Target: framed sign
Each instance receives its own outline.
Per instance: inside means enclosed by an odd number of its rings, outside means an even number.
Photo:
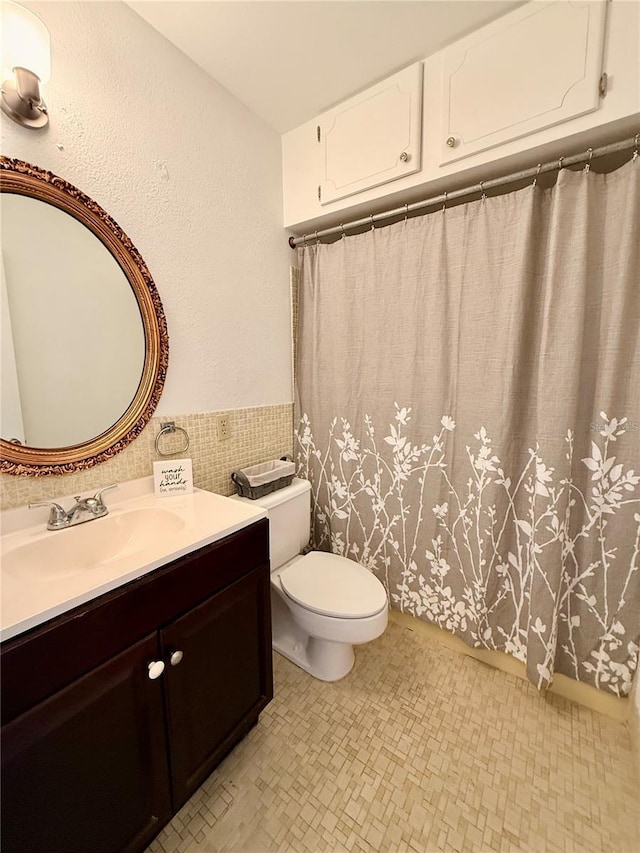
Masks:
[[[153,462],[154,472],[154,486],[156,496],[161,497],[183,494],[191,494],[193,490],[192,459],[172,459],[172,460]]]

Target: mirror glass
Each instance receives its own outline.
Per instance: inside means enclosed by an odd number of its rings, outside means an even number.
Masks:
[[[145,334],[138,300],[118,261],[96,235],[70,214],[40,199],[4,191],[0,196],[1,234],[0,276],[2,291],[1,316],[1,407],[0,436],[7,441],[38,448],[55,448],[82,444],[105,432],[122,417],[136,395],[145,362]]]

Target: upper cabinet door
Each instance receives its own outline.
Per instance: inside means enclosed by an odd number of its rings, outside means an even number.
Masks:
[[[441,143],[441,165],[446,164],[597,109],[605,30],[606,0],[554,0],[550,2],[530,3],[442,51],[443,73],[443,137]]]
[[[422,63],[418,62],[321,115],[318,127],[318,142],[322,147],[322,179],[319,188],[320,202],[326,204],[421,170]]]

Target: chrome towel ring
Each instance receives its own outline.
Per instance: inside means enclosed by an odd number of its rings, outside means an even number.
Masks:
[[[156,453],[161,456],[173,456],[187,451],[190,444],[190,438],[185,428],[176,425],[175,422],[163,422],[155,440],[155,445]],[[171,434],[177,431],[184,433],[185,442],[184,447],[177,450],[172,451],[168,453],[161,450],[159,445],[161,437],[165,434]]]

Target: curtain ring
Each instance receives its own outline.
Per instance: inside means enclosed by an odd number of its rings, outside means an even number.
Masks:
[[[307,244],[307,236],[308,235],[304,234],[303,235],[302,241],[303,239],[302,247],[305,248],[306,248]]]
[[[318,235],[318,231],[316,230],[314,233],[315,238],[316,242],[316,245],[318,245],[319,241]]]
[[[542,164],[538,163],[536,173],[534,179],[533,178],[532,188],[535,188],[537,184],[538,177],[540,173],[541,169],[541,165]]]
[[[346,234],[345,229],[343,223],[340,223],[341,235],[341,239],[345,239],[346,238]]]
[[[370,215],[370,219],[371,231],[374,231],[375,229],[373,218],[373,215]]]
[[[444,191],[444,200],[442,208],[442,213],[444,214],[446,210],[447,196],[448,195],[447,191]]]
[[[634,150],[632,160],[632,162],[636,162],[638,158],[639,154],[638,147],[639,145],[640,133],[637,133],[634,138]]]
[[[483,203],[486,199],[486,195],[485,193],[483,183],[484,185],[484,181],[480,181],[481,200]]]
[[[589,156],[588,155],[588,160],[583,170],[585,174],[589,172],[590,171],[592,156],[593,158],[593,149],[588,147],[587,152]]]
[[[407,223],[408,219],[408,204],[409,203],[405,204],[405,211],[404,220],[405,224]]]
[[[560,156],[558,160],[558,170],[561,171],[563,167],[562,163],[563,165],[564,156]]]

